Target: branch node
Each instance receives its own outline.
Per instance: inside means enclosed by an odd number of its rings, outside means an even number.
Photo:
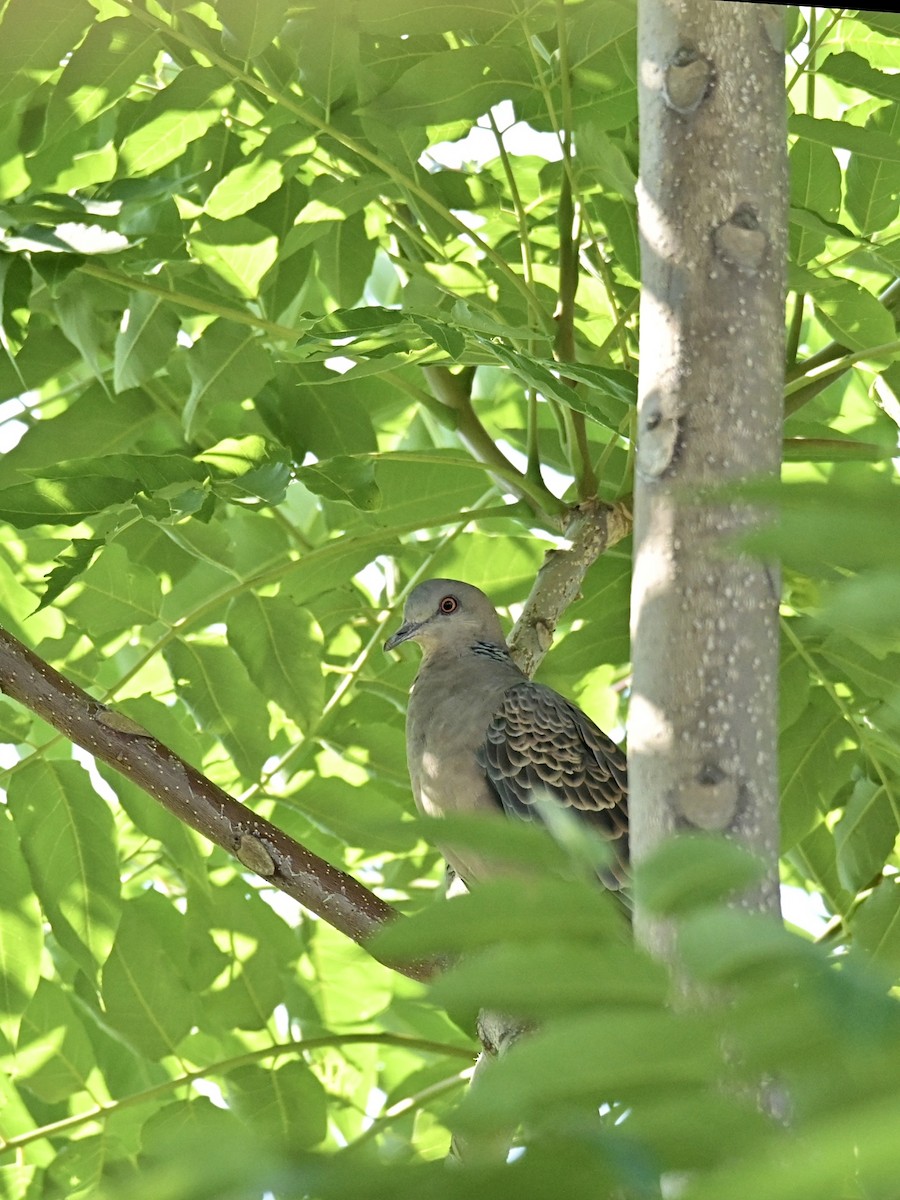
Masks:
[[[694,48],[685,46],[677,50],[666,68],[663,89],[663,97],[668,107],[683,115],[693,113],[711,93],[716,78],[713,65]]]
[[[682,783],[677,789],[675,799],[679,813],[695,828],[713,831],[722,831],[730,826],[739,808],[740,790],[737,780],[727,775],[719,765],[704,762],[693,778]]]
[[[713,243],[716,254],[724,262],[744,274],[755,274],[760,270],[770,240],[760,227],[756,212],[750,205],[744,204],[735,209],[730,218],[719,226],[713,234]]]

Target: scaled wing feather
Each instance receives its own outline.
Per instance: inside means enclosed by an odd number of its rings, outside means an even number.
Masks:
[[[487,729],[486,739],[478,752],[478,761],[505,812],[528,820],[537,815],[534,808],[535,795],[544,795],[577,812],[610,841],[616,843],[616,857],[624,864],[627,860],[627,784],[626,761],[623,751],[580,710],[548,687],[526,680],[509,688]]]

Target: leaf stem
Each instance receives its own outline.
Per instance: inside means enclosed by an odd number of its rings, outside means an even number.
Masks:
[[[540,478],[535,479],[522,474],[508,460],[487,432],[475,412],[471,402],[470,377],[464,374],[456,374],[441,366],[423,366],[423,373],[428,380],[437,400],[454,413],[456,430],[460,438],[477,460],[484,464],[504,482],[514,494],[527,501],[539,511],[550,515],[561,515],[568,507],[552,494]]]
[[[796,292],[788,333],[786,348],[786,362],[789,367],[796,363],[799,344],[804,319],[805,297],[805,292]]]
[[[235,1056],[179,1075],[156,1085],[8,1138],[0,1138],[0,1152],[20,1149],[39,1140],[53,1137],[96,1121],[106,1121],[116,1113],[164,1098],[184,1087],[211,1076],[222,1076],[240,1068],[283,1055],[301,1055],[318,1049],[350,1045],[382,1045],[423,1053],[429,1053],[472,1060],[473,1048],[384,1032],[331,1034],[302,1040],[276,1044]]]

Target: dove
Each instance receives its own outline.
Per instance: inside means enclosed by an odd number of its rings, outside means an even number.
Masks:
[[[416,641],[422,652],[421,666],[410,693],[406,730],[408,767],[416,806],[426,816],[442,817],[504,812],[513,819],[542,819],[538,798],[559,804],[600,832],[613,848],[615,864],[600,875],[607,887],[621,887],[628,858],[626,758],[623,751],[580,709],[550,687],[531,681],[513,661],[496,611],[486,594],[468,583],[450,579],[431,579],[417,586],[408,597],[401,626],[385,643],[386,651]],[[450,865],[467,886],[495,877],[501,869],[495,861],[476,851],[458,847],[441,847]]]

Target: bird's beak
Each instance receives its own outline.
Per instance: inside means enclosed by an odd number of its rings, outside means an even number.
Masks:
[[[400,627],[384,644],[384,650],[389,651],[413,637],[420,627],[420,623],[408,622],[404,622]]]

